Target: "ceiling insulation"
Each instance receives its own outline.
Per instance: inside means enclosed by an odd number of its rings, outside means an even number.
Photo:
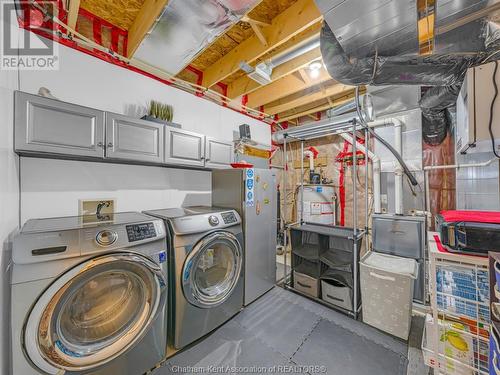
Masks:
[[[136,18],[145,0],[81,0],[80,7],[93,14],[97,15],[101,18],[110,23],[125,30],[128,30]]]
[[[160,18],[151,31],[144,39],[135,53],[134,57],[148,64],[161,69],[171,74],[177,74],[192,61],[194,57],[227,29],[237,22],[257,4],[260,0],[171,0],[168,4]]]

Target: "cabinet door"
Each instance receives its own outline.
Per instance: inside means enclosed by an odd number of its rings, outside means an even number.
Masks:
[[[113,113],[106,113],[106,158],[131,160],[156,163],[163,163],[164,157],[164,133],[165,125],[159,124],[153,122],[137,119]]]
[[[204,166],[205,162],[205,136],[196,133],[178,129],[166,129],[166,139],[165,146],[166,156],[165,160],[167,164],[175,164],[193,166]]]
[[[104,158],[104,112],[97,110],[21,92],[15,92],[15,144],[16,152],[20,152],[48,154],[58,154],[72,156],[97,157]]]
[[[233,162],[233,146],[232,142],[218,140],[210,137],[206,137],[206,161],[205,166],[211,168],[224,168],[229,166],[229,164]]]

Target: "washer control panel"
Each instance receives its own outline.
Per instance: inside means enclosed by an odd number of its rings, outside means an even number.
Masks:
[[[101,230],[96,236],[96,241],[99,245],[104,246],[109,246],[115,243],[118,238],[118,234],[114,231],[110,230]]]
[[[126,229],[129,242],[133,242],[151,238],[156,237],[157,235],[154,223],[152,221],[147,223],[135,224],[126,226]]]
[[[225,212],[221,213],[222,218],[225,224],[234,224],[238,222],[238,220],[234,212]]]
[[[217,216],[213,215],[211,215],[210,217],[209,215],[208,221],[211,226],[215,226],[219,225],[219,220]]]

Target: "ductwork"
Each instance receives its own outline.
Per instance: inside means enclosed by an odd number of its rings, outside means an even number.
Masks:
[[[426,143],[432,145],[439,145],[446,137],[450,123],[451,113],[450,115],[451,108],[455,106],[456,102],[461,86],[457,84],[458,85],[446,86],[440,86],[431,88],[424,94],[419,103],[423,116],[423,123],[422,127],[423,138]]]
[[[262,85],[268,84],[272,81],[271,74],[272,76],[273,69],[283,64],[317,48],[320,47],[320,36],[316,35],[294,46],[294,47],[275,56],[270,59],[260,63],[253,69],[247,62],[241,62],[240,65],[241,69],[247,73],[250,78]]]
[[[240,20],[250,10],[259,3],[259,0],[170,0],[168,4],[152,29],[144,39],[135,53],[134,57],[150,65],[162,69],[171,74],[177,74],[194,59],[196,55],[207,47],[213,41],[227,29]]]
[[[366,3],[366,10],[359,12],[363,7],[360,0],[316,1],[326,19],[321,32],[321,49],[325,66],[333,78],[342,83],[352,85],[416,85],[435,86],[421,99],[421,107],[425,118],[424,127],[425,141],[438,145],[445,137],[449,121],[449,108],[454,104],[467,69],[499,57],[500,31],[499,24],[492,19],[493,11],[499,9],[499,0],[463,0],[459,2],[450,0],[441,0],[437,2],[434,53],[430,55],[419,55],[416,22],[417,9],[415,0],[409,3],[392,0],[387,1],[375,0]],[[330,26],[335,27],[333,32]]]

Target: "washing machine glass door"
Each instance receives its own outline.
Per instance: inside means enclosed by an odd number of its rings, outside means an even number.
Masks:
[[[206,308],[214,307],[221,304],[228,299],[237,284],[241,274],[243,253],[240,243],[234,235],[230,233],[220,231],[208,235],[201,240],[195,245],[184,263],[184,268],[182,273],[183,289],[185,298],[192,304],[199,307]]]
[[[69,371],[83,371],[97,368],[107,363],[126,351],[142,338],[164,304],[166,296],[166,281],[158,265],[143,256],[128,253],[111,255],[95,258],[79,265],[70,270],[51,284],[35,304],[26,323],[24,334],[25,349],[32,362],[41,369],[50,374],[58,373],[61,369]]]

